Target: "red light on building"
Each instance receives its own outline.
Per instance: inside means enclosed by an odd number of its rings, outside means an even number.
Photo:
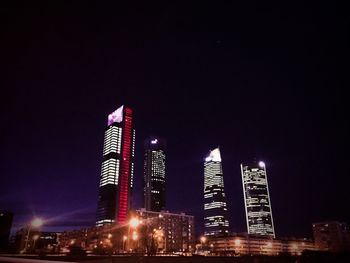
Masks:
[[[123,223],[126,221],[127,217],[128,208],[130,204],[130,197],[129,193],[130,179],[131,162],[132,142],[133,131],[132,128],[132,110],[129,108],[125,108],[125,120],[123,136],[122,143],[123,147],[121,157],[121,170],[119,184],[120,185],[119,194],[118,213],[117,215],[118,223]]]

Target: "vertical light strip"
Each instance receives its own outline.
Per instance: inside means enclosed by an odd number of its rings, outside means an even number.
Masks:
[[[248,218],[248,213],[247,209],[246,196],[245,181],[244,176],[243,164],[241,164],[241,170],[242,178],[242,182],[244,197],[244,205],[246,214],[246,218],[247,230],[248,234],[250,234],[250,230]]]
[[[129,108],[125,108],[125,117],[123,143],[121,157],[121,169],[119,189],[119,195],[118,214],[117,216],[119,224],[124,223],[126,221],[128,209],[129,199],[129,179],[131,166],[130,163],[131,159],[132,137],[133,133],[132,132],[132,110]]]
[[[269,189],[268,185],[268,181],[266,169],[266,165],[263,166],[263,167],[265,174],[266,182],[267,192],[269,203],[270,213],[272,228],[273,234],[274,239],[275,237],[274,223],[273,219],[272,210],[272,205],[270,199]]]

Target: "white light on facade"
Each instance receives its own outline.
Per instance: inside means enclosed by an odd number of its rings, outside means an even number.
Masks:
[[[108,125],[109,125],[116,122],[119,123],[123,121],[123,107],[125,106],[122,106],[120,107],[116,110],[110,114],[108,116]]]
[[[217,162],[221,162],[221,156],[219,148],[217,148],[211,151],[210,152],[209,156],[206,157],[205,161],[207,162],[212,161]]]
[[[241,164],[241,170],[244,199],[246,215],[246,219],[248,234],[251,234],[265,236],[270,236],[275,237],[272,212],[267,179],[267,176],[264,162],[260,161],[258,164],[259,168],[255,165],[251,166]],[[261,207],[262,203],[264,205]],[[261,219],[260,221],[256,219]]]
[[[265,163],[263,161],[259,161],[258,165],[259,163],[259,167],[263,168],[264,166],[265,168]]]

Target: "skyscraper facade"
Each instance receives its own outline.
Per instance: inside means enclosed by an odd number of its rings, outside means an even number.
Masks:
[[[166,144],[165,140],[158,137],[150,137],[145,140],[144,144],[145,148],[144,165],[144,208],[148,211],[152,211],[159,212],[165,208],[165,150]]]
[[[275,237],[275,234],[273,221],[271,205],[269,193],[266,169],[264,162],[254,163],[250,165],[241,164],[241,171],[243,187],[247,226],[248,234],[254,235]]]
[[[108,123],[104,136],[103,157],[99,188],[99,193],[96,226],[113,223],[123,223],[127,220],[127,215],[131,205],[131,196],[133,183],[134,163],[135,131],[133,127],[133,112],[131,108],[125,106],[121,106],[115,111],[108,115]]]
[[[217,148],[209,152],[209,154],[206,158],[204,164],[204,232],[205,236],[220,236],[229,234],[229,223],[227,214],[226,195],[225,197],[224,186],[223,173],[221,161],[221,156],[219,148]]]

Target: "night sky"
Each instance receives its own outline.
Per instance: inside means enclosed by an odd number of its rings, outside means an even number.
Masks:
[[[349,20],[346,10],[335,6],[335,2],[311,4],[290,3],[268,4],[264,1],[244,1],[240,4],[229,4],[195,2],[179,3],[133,3],[128,6],[87,5],[85,1],[69,3],[54,3],[38,6],[1,6],[0,64],[1,68],[0,209],[14,212],[14,230],[21,226],[35,215],[48,219],[44,230],[76,229],[94,224],[96,211],[104,132],[107,122],[107,115],[121,105],[126,104],[133,108],[136,132],[136,152],[135,183],[133,201],[135,209],[142,207],[143,153],[143,140],[150,135],[158,135],[167,138],[166,167],[167,209],[172,212],[184,212],[196,216],[197,235],[203,230],[203,161],[208,152],[219,145],[221,150],[231,229],[236,232],[246,232],[246,227],[241,177],[239,164],[255,158],[266,162],[274,220],[277,236],[311,236],[311,222],[330,220],[350,221],[348,180],[349,176],[349,101],[344,89],[349,86],[347,65],[349,60],[349,43],[347,39]]]

